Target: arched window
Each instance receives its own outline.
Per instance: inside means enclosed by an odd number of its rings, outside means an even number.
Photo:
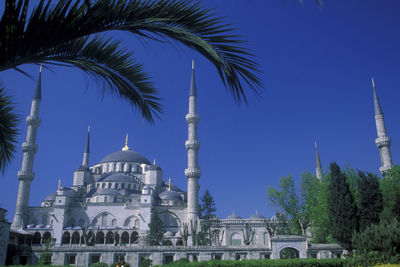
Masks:
[[[284,259],[299,258],[299,252],[298,250],[293,248],[288,247],[283,249],[279,252],[280,258],[280,259]]]
[[[105,183],[102,183],[102,189],[106,188],[105,187]]]
[[[128,184],[128,189],[131,189],[131,184]]]
[[[242,242],[241,243],[241,238],[239,234],[237,233],[233,233],[231,236],[230,244],[234,246],[240,246]]]
[[[114,235],[110,230],[108,233],[107,231],[106,240],[106,244],[113,244],[114,242]]]
[[[129,233],[125,231],[124,231],[121,236],[121,244],[129,244]]]
[[[170,240],[166,240],[163,242],[163,246],[172,246],[173,245],[171,241]]]
[[[45,244],[47,242],[51,242],[48,240],[51,240],[51,236],[50,232],[46,232],[43,234],[42,243]]]
[[[62,244],[70,244],[70,233],[68,232],[64,232],[63,236],[62,237]]]
[[[33,236],[32,244],[41,244],[41,234],[39,232],[35,232]]]
[[[79,244],[80,238],[80,234],[76,231],[72,234],[71,243],[72,244]]]
[[[178,240],[176,243],[176,246],[183,246],[183,241],[182,240]]]
[[[116,219],[113,219],[111,223],[111,226],[116,226]]]
[[[115,183],[115,188],[118,189],[119,185],[118,183]]]
[[[101,231],[99,231],[96,235],[96,244],[104,244],[104,233]]]
[[[108,185],[108,188],[111,188],[112,186],[112,184],[110,182]]]
[[[131,244],[137,244],[138,242],[138,234],[135,230],[133,233],[132,231],[131,238]]]
[[[123,189],[125,188],[125,184],[123,182],[121,185],[122,190]]]

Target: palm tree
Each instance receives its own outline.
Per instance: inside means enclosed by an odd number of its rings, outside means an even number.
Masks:
[[[166,39],[172,39],[196,50],[214,64],[224,84],[228,89],[237,103],[243,102],[247,103],[243,83],[249,86],[251,90],[257,94],[261,92],[263,86],[258,76],[257,64],[251,59],[253,55],[242,45],[243,43],[228,24],[224,24],[221,18],[215,16],[212,10],[203,7],[200,3],[187,0],[91,0],[60,0],[55,4],[51,4],[51,0],[41,0],[28,15],[29,0],[5,0],[5,9],[0,22],[0,71],[13,69],[30,76],[18,67],[24,64],[44,64],[47,68],[52,65],[59,65],[77,67],[101,84],[100,92],[113,94],[129,101],[147,122],[154,123],[154,117],[159,117],[161,109],[157,92],[150,80],[149,75],[144,72],[142,65],[135,60],[132,51],[121,48],[119,39],[103,37],[104,32],[120,30],[128,32],[139,37],[159,41]],[[15,151],[16,121],[12,105],[0,88],[0,168],[2,172],[13,157]]]

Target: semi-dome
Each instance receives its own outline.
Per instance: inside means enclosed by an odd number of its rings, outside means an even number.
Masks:
[[[120,173],[112,173],[110,174],[106,174],[99,178],[98,181],[99,182],[137,182],[133,178],[127,175]]]
[[[235,212],[234,212],[225,219],[242,219],[239,215],[235,214]]]
[[[47,196],[44,201],[47,201],[54,202],[56,198],[57,192],[54,192],[48,195]]]
[[[102,195],[120,195],[120,192],[119,191],[115,189],[107,188],[108,189],[100,190],[98,191],[93,194],[93,196]]]
[[[110,154],[104,157],[100,162],[100,163],[113,162],[133,162],[141,164],[146,164],[150,165],[150,162],[142,155],[136,152],[129,150],[123,150],[121,151],[117,151]]]
[[[182,199],[180,195],[176,192],[171,190],[166,190],[168,191],[165,191],[159,194],[160,199],[165,200],[178,200],[182,201]]]

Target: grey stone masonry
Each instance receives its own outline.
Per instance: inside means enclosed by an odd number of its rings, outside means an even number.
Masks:
[[[381,164],[380,171],[383,175],[387,171],[392,168],[392,160],[390,148],[391,142],[391,138],[387,134],[385,125],[384,116],[379,100],[376,89],[375,85],[374,78],[372,78],[373,91],[374,95],[374,103],[375,119],[377,131],[377,137],[375,141],[377,146],[380,151]]]
[[[37,130],[41,121],[39,117],[41,98],[41,67],[40,71],[31,106],[30,115],[25,119],[28,127],[27,131],[26,140],[22,145],[23,156],[21,169],[18,173],[19,185],[16,204],[15,216],[11,228],[22,228],[27,221],[27,211],[29,202],[30,188],[30,184],[34,177],[33,168],[33,164],[34,156],[38,148],[36,142]]]
[[[199,213],[198,208],[198,191],[199,187],[198,180],[201,174],[200,168],[198,162],[198,151],[200,147],[200,143],[197,139],[197,126],[200,120],[200,118],[197,112],[197,93],[195,81],[194,70],[194,61],[192,61],[192,73],[190,90],[189,103],[189,112],[186,116],[186,120],[188,125],[188,139],[185,143],[186,148],[188,152],[188,166],[185,171],[185,175],[188,181],[187,198],[187,222],[190,223],[196,224],[198,220]]]

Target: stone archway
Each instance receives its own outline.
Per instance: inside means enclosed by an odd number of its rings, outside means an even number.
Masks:
[[[280,259],[288,259],[299,258],[299,251],[296,249],[291,247],[288,247],[284,248],[279,251],[279,255]]]

